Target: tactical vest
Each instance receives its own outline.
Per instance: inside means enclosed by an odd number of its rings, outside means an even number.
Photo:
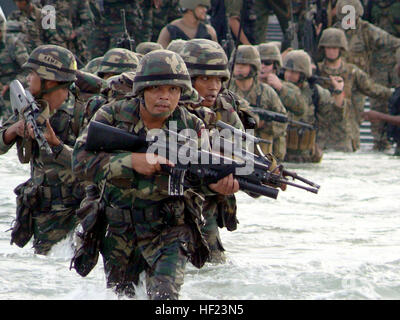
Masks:
[[[179,39],[186,40],[191,40],[182,29],[175,25],[169,24],[166,26],[170,36],[170,41],[171,41]],[[210,35],[206,26],[204,23],[200,23],[197,30],[196,34],[194,38],[196,38],[212,40],[212,36]]]

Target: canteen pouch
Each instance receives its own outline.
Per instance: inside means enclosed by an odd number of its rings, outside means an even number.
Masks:
[[[13,190],[16,195],[16,218],[11,229],[11,244],[15,243],[18,246],[22,248],[28,243],[31,238],[33,234],[33,211],[37,208],[38,204],[39,186],[33,184],[31,178],[25,182],[19,185]]]

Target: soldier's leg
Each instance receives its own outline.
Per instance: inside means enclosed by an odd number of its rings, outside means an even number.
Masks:
[[[282,162],[285,158],[286,152],[286,136],[285,134],[277,137],[274,137],[273,142],[273,150],[272,152],[277,159]]]
[[[132,298],[135,294],[135,285],[137,285],[139,281],[139,276],[146,266],[145,262],[136,246],[133,229],[131,228],[117,230],[116,228],[108,229],[104,240],[101,252],[103,259],[105,272],[107,280],[107,287],[112,289],[119,295],[125,295]]]
[[[202,213],[206,223],[202,226],[201,231],[203,235],[206,240],[210,250],[209,262],[216,263],[222,263],[226,261],[225,255],[224,253],[225,249],[223,247],[219,232],[217,221],[217,199],[206,199]]]
[[[255,25],[256,35],[255,34],[256,40],[256,44],[262,43],[266,42],[267,30],[268,25],[269,15],[271,15],[271,12],[269,8],[268,3],[266,0],[256,0],[255,3],[255,11],[257,15],[257,17]]]
[[[371,123],[371,133],[373,137],[373,150],[382,151],[390,149],[390,144],[388,140],[385,127],[385,123],[381,122]],[[384,113],[388,113],[388,106],[387,102],[384,102],[378,99],[370,99],[370,109]]]
[[[169,229],[168,239],[163,239],[164,246],[160,249],[161,255],[147,273],[146,281],[148,297],[152,300],[178,300],[180,289],[184,282],[184,275],[186,264],[188,260],[188,248],[192,238],[192,232],[188,226],[184,225],[184,226],[173,227]]]
[[[53,192],[53,196],[45,195],[40,199],[39,209],[33,213],[33,221],[34,239],[33,246],[35,250],[35,253],[44,255],[48,254],[52,247],[61,240],[67,237],[74,230],[78,223],[78,220],[75,214],[75,210],[79,207],[80,201],[76,200],[72,195],[69,197],[54,197],[54,190]],[[51,188],[46,188],[44,189],[48,190]]]

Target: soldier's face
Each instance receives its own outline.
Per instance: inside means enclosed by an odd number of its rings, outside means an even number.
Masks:
[[[249,64],[244,64],[236,63],[234,67],[234,75],[237,76],[247,77],[249,74],[251,70],[251,65]]]
[[[202,103],[203,106],[210,107],[214,106],[218,95],[222,87],[222,81],[220,77],[214,76],[200,76],[195,79],[194,83],[194,87],[198,92],[204,99]]]
[[[334,47],[324,47],[325,55],[325,57],[329,60],[333,61],[339,58],[340,54],[340,48]]]
[[[161,85],[159,86],[155,86],[149,87],[144,90],[144,98],[147,110],[153,117],[158,118],[168,117],[170,113],[174,111],[177,106],[180,99],[181,93],[181,89],[179,86],[167,85]]]
[[[39,93],[41,88],[41,80],[37,73],[33,71],[32,71],[28,74],[27,79],[29,91],[33,94],[31,95],[35,95]]]
[[[273,61],[262,61],[261,67],[260,78],[265,78],[270,74],[274,72],[274,66]]]
[[[300,78],[300,72],[289,70],[285,70],[284,77],[285,80],[296,84],[297,83],[299,82]]]

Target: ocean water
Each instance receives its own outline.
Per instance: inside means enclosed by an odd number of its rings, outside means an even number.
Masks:
[[[254,199],[243,193],[237,194],[239,226],[235,232],[221,231],[221,237],[226,250],[227,262],[223,264],[207,264],[200,270],[188,264],[181,293],[181,300],[271,300],[377,300],[400,299],[400,199],[399,178],[400,158],[382,153],[375,153],[365,147],[355,153],[326,152],[321,164],[287,164],[287,168],[321,185],[318,195],[288,186],[285,192],[280,192],[277,200],[266,198]],[[19,164],[15,149],[0,157],[0,300],[109,300],[126,299],[117,296],[105,286],[105,279],[101,256],[96,267],[87,277],[83,278],[69,268],[73,251],[71,238],[66,239],[54,247],[49,256],[34,255],[30,242],[23,249],[10,244],[10,227],[15,215],[15,196],[12,190],[29,176],[29,166]],[[137,300],[147,299],[144,286],[137,287]]]

